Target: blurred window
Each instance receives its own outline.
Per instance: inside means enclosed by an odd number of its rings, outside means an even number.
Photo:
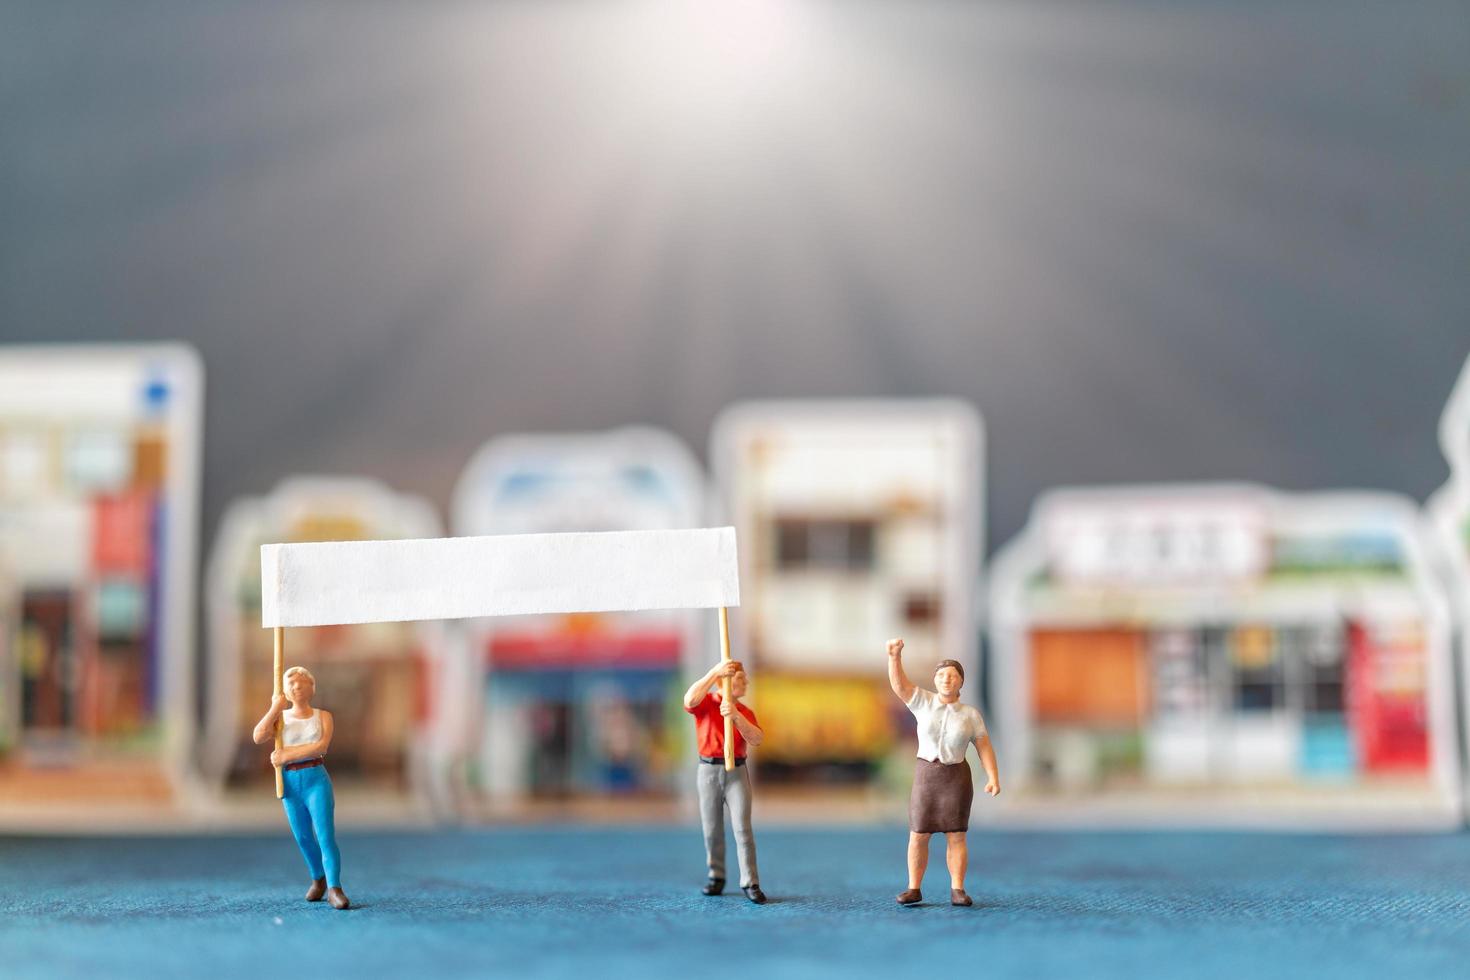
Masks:
[[[874,564],[875,529],[872,521],[783,519],[776,522],[776,559],[778,567],[784,569],[813,568],[843,570],[869,570]]]
[[[1284,681],[1276,631],[1269,627],[1243,627],[1232,632],[1230,651],[1235,680],[1235,709],[1241,712],[1255,712],[1270,711],[1284,706]]]
[[[1195,718],[1208,712],[1209,701],[1207,648],[1201,631],[1186,629],[1164,629],[1150,635],[1150,646],[1152,661],[1154,710],[1159,717]]]
[[[1344,635],[1338,628],[1308,627],[1281,630],[1281,641],[1289,662],[1300,664],[1303,710],[1309,714],[1342,714],[1345,706],[1344,683]]]
[[[939,619],[940,603],[938,597],[930,593],[910,594],[905,600],[904,617],[907,623],[914,625],[922,625],[936,623]]]

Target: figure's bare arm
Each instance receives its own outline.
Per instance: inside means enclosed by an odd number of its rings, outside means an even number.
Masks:
[[[334,717],[330,711],[322,711],[322,737],[314,746],[318,755],[325,755],[333,739],[334,733]]]
[[[742,669],[741,661],[720,661],[708,672],[692,684],[685,693],[683,701],[685,709],[692,709],[701,703],[708,694],[713,685],[723,677],[730,676]]]
[[[887,642],[887,651],[889,659],[888,672],[891,687],[896,696],[906,704],[913,696],[916,687],[907,677],[903,667],[901,657],[904,645],[904,641],[900,638],[895,638]]]
[[[992,797],[998,796],[1000,792],[1000,786],[997,761],[995,752],[988,734],[982,734],[975,741],[982,765],[986,771],[988,779],[984,791]]]
[[[254,728],[252,734],[253,742],[258,745],[263,744],[273,740],[277,721],[289,703],[288,699],[282,695],[276,695],[272,701],[272,705]]]

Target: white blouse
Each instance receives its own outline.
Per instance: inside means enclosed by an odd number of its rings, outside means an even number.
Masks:
[[[907,705],[918,721],[918,759],[951,765],[964,761],[968,745],[988,732],[979,709],[959,702],[943,703],[935,692],[916,687]]]
[[[283,722],[282,742],[285,747],[309,744],[319,741],[322,736],[322,729],[319,709],[315,709],[310,717],[302,719],[294,718],[289,711],[282,714]]]

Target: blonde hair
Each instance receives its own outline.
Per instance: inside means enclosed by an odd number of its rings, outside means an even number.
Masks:
[[[284,671],[282,678],[284,684],[285,680],[295,674],[303,674],[315,687],[315,679],[310,670],[303,666],[292,666]]]

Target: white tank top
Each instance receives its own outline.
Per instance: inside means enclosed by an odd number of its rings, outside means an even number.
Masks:
[[[283,713],[283,746],[295,746],[313,743],[321,739],[322,731],[319,709],[313,709],[312,715],[304,719],[293,718],[289,711]]]

